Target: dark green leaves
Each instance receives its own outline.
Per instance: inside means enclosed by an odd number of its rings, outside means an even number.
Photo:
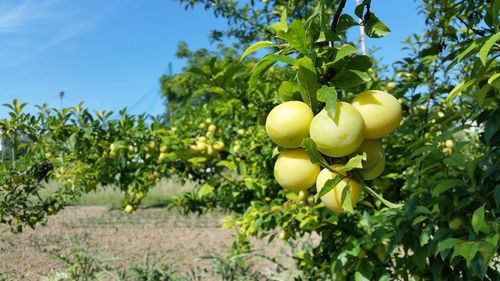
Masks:
[[[484,218],[484,210],[485,212],[484,205],[483,205],[474,212],[472,218],[472,226],[477,235],[481,232],[486,233],[488,233],[489,229],[487,224],[485,223]]]
[[[307,55],[308,51],[308,41],[305,29],[303,25],[300,21],[296,20],[294,20],[291,24],[288,29],[287,35],[287,39],[291,46],[295,49],[300,53],[304,55]]]
[[[339,19],[336,30],[337,32],[341,32],[353,26],[359,25],[358,24],[350,15],[346,14],[342,14],[339,18]]]
[[[341,46],[336,53],[332,63],[335,63],[339,61],[345,57],[353,54],[357,53],[357,49],[353,46],[349,44],[344,44],[346,45]]]
[[[325,108],[332,119],[335,119],[337,100],[337,93],[335,89],[336,88],[328,87],[324,85],[317,91],[317,97],[318,101],[326,102],[324,103],[326,104]]]
[[[307,57],[304,57],[297,60],[296,66],[298,70],[297,76],[300,93],[302,98],[304,102],[310,106],[315,113],[316,111],[317,100],[316,97],[316,93],[319,87],[317,80],[317,76],[316,71],[314,64],[311,59]]]
[[[333,172],[333,170],[317,149],[316,145],[312,139],[308,138],[307,138],[302,141],[301,146],[301,147],[305,149],[310,158],[312,163],[316,164],[320,164],[322,167],[326,168],[332,172]]]
[[[282,101],[301,100],[298,84],[290,81],[283,81],[280,86],[279,89],[279,96]]]
[[[367,36],[373,38],[380,38],[386,36],[391,32],[389,28],[382,22],[372,13],[371,12],[368,22],[365,23],[365,31]]]
[[[339,175],[335,173],[332,174],[333,178],[330,179],[326,181],[325,185],[324,185],[319,193],[318,197],[322,197],[323,196],[332,190],[336,185],[341,182],[343,178]],[[348,189],[350,188],[346,188],[344,189]]]
[[[362,161],[367,159],[367,157],[366,153],[361,154],[363,155],[357,155],[353,157],[350,158],[348,162],[344,165],[340,167],[335,168],[336,171],[340,171],[345,172],[350,171],[357,168],[362,168]]]
[[[333,86],[341,88],[348,88],[356,86],[370,81],[371,79],[368,74],[365,73],[357,70],[346,70],[348,71],[343,71],[338,74],[334,76],[333,80],[331,81]]]

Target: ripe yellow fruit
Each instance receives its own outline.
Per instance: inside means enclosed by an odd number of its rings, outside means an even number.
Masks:
[[[216,125],[212,124],[210,126],[209,124],[208,131],[209,132],[214,133],[217,129]]]
[[[266,121],[265,126],[267,134],[274,143],[285,148],[295,148],[299,147],[303,139],[309,137],[309,126],[314,116],[310,107],[305,103],[298,101],[289,101],[281,104],[272,109],[268,115]]]
[[[314,185],[317,176],[320,171],[320,166],[316,164],[311,163],[310,159],[306,152],[302,149],[294,149],[292,150],[283,151],[278,158],[274,167],[274,175],[279,185],[286,189],[293,191],[298,191],[307,189]]]
[[[345,187],[348,186],[350,187],[351,195],[351,202],[353,207],[356,204],[360,197],[362,188],[361,184],[347,177],[346,177],[341,181],[331,190],[320,198],[327,208],[335,212],[343,212],[344,210],[341,204],[342,193]],[[325,168],[319,174],[317,178],[316,183],[317,192],[319,193],[327,181],[334,178],[339,176],[338,174],[330,172],[329,170]],[[334,168],[339,165],[333,165],[330,167]]]
[[[446,139],[445,146],[447,148],[452,149],[454,146],[454,144],[453,140],[449,139],[447,141]]]
[[[213,147],[216,151],[220,151],[224,149],[225,145],[222,141],[217,141],[213,144]]]
[[[207,149],[207,143],[204,141],[200,141],[198,142],[197,143],[197,151],[202,151]]]
[[[361,114],[365,122],[364,135],[366,139],[377,139],[385,136],[392,132],[396,128],[397,128],[402,118],[402,110],[399,101],[394,96],[382,91],[369,90],[371,91],[366,91],[359,94],[353,99],[352,104]]]
[[[360,172],[361,175],[364,180],[370,180],[374,179],[380,175],[384,171],[385,167],[385,153],[383,148],[378,140],[365,140],[362,144],[357,151],[359,154],[366,153],[367,159],[363,163],[363,167]]]
[[[340,157],[348,155],[356,151],[363,141],[363,131],[364,123],[361,114],[350,104],[343,102],[337,103],[335,120],[331,118],[327,111],[324,109],[313,118],[310,127],[310,136],[317,146],[318,150],[324,154],[333,157]]]

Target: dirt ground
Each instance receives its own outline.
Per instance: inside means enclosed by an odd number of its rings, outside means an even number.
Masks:
[[[199,258],[208,254],[216,254],[224,257],[231,242],[232,230],[221,229],[223,214],[208,214],[201,216],[184,216],[176,212],[163,209],[143,209],[129,215],[119,211],[111,211],[104,207],[70,207],[49,218],[47,226],[33,230],[27,229],[21,234],[15,235],[9,232],[4,226],[0,226],[0,272],[7,273],[9,280],[43,280],[63,267],[62,261],[56,257],[55,253],[67,253],[76,247],[81,247],[106,259],[116,268],[124,268],[142,263],[147,252],[153,257],[164,254],[163,261],[174,265],[177,271],[183,273],[206,268],[210,263]],[[270,245],[265,241],[256,241],[255,252],[270,257],[277,257],[281,263],[292,265],[290,248],[279,240],[274,240]],[[277,266],[273,263],[262,259],[256,262],[256,266],[263,271],[274,271]]]

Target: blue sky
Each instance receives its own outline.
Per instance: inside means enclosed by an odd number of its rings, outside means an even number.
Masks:
[[[0,104],[9,103],[15,98],[30,104],[28,110],[33,111],[33,105],[47,103],[51,106],[60,107],[59,92],[65,91],[64,106],[75,105],[82,101],[92,110],[118,110],[127,106],[131,113],[161,114],[164,110],[163,101],[159,96],[159,77],[168,71],[168,64],[172,63],[173,73],[180,72],[185,63],[175,58],[176,45],[181,40],[187,42],[192,50],[203,47],[212,48],[207,37],[211,30],[224,28],[225,21],[200,8],[186,11],[179,3],[168,0],[109,0],[105,1],[91,0],[1,0],[0,8]],[[372,11],[391,28],[392,32],[387,38],[367,40],[367,48],[376,46],[383,47],[376,55],[384,58],[384,63],[391,63],[403,56],[401,41],[412,33],[423,28],[423,18],[417,15],[417,4],[412,0],[375,0],[372,5]],[[356,0],[349,0],[345,11],[353,13]],[[3,106],[0,110],[0,118],[8,116]],[[359,32],[356,28],[350,33],[357,37]]]

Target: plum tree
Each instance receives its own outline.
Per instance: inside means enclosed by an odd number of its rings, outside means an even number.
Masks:
[[[286,148],[295,148],[299,147],[303,139],[309,136],[309,126],[314,116],[312,110],[306,103],[298,101],[288,101],[277,106],[271,110],[267,117],[265,125],[266,131],[270,139],[279,146]]]
[[[400,124],[402,117],[402,110],[399,101],[393,96],[386,92],[374,90],[368,90],[370,91],[365,91],[359,94],[353,99],[352,104],[359,112],[362,116],[364,120],[364,136],[368,139],[377,139],[385,136],[392,132]]]
[[[285,150],[281,153],[276,162],[274,168],[274,175],[279,185],[286,189],[293,191],[298,191],[305,190],[314,185],[317,176],[320,171],[320,166],[316,164],[311,163],[309,155],[302,149]]]
[[[310,129],[310,134],[311,138],[316,144],[319,151],[326,155],[333,157],[342,157],[351,154],[360,146],[363,141],[363,129],[364,125],[363,118],[359,112],[351,105],[345,102],[337,103],[335,118],[333,120],[325,109],[323,110],[315,116],[311,122]]]

